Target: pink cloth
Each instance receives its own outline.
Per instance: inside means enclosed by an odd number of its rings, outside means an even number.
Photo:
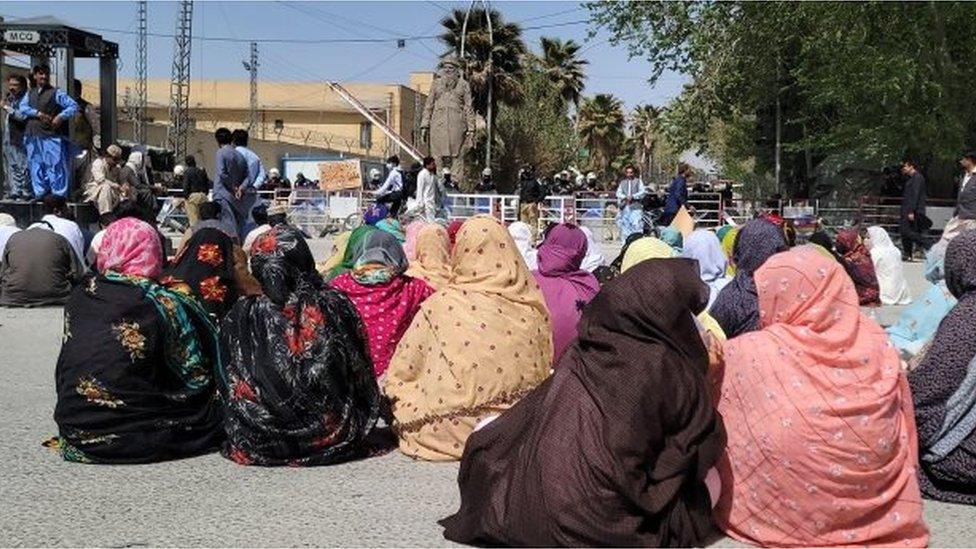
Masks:
[[[416,220],[407,225],[405,229],[405,241],[403,244],[403,249],[408,260],[412,262],[416,259],[416,246],[419,235],[420,232],[427,223],[421,220]]]
[[[99,272],[103,274],[108,271],[131,276],[137,276],[155,280],[160,276],[163,264],[163,251],[157,231],[150,225],[134,218],[124,218],[110,224],[105,231],[98,251],[96,264]]]
[[[545,240],[538,248],[538,270],[533,272],[545,299],[553,328],[554,359],[553,364],[558,364],[563,353],[577,336],[577,325],[581,317],[582,309],[600,290],[599,281],[590,273],[580,268],[587,251],[587,239],[585,233],[575,226],[562,224],[550,230]]]
[[[352,301],[365,326],[375,375],[378,377],[384,374],[400,340],[424,301],[434,293],[434,289],[422,280],[403,275],[398,276],[386,284],[376,285],[361,285],[353,278],[350,272],[331,280],[330,285],[342,292]]]
[[[728,341],[724,347],[725,369],[713,372],[719,409],[727,431],[727,448],[718,465],[723,492],[716,510],[717,523],[729,536],[748,543],[765,546],[926,546],[929,536],[922,514],[922,503],[916,473],[918,450],[912,401],[898,355],[881,328],[861,313],[855,288],[839,263],[806,246],[773,256],[755,274],[762,329]]]

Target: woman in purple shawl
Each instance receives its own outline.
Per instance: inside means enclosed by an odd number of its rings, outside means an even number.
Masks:
[[[745,223],[739,231],[733,246],[732,259],[736,269],[736,274],[732,281],[723,287],[709,310],[712,317],[717,321],[728,338],[732,338],[747,332],[756,331],[759,327],[758,297],[753,275],[770,257],[788,248],[784,235],[780,227],[764,219],[754,219]]]
[[[585,233],[574,225],[562,224],[556,226],[549,231],[544,242],[538,247],[538,269],[533,272],[543,294],[549,311],[553,328],[554,364],[558,364],[559,359],[576,336],[578,323],[584,306],[599,292],[600,286],[596,278],[590,273],[581,268],[581,264],[587,253],[587,239]]]

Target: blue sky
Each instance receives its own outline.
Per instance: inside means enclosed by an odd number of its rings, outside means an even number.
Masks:
[[[444,47],[435,39],[408,40],[404,49],[396,49],[396,36],[428,36],[440,33],[439,21],[449,9],[468,6],[468,2],[437,1],[367,2],[235,2],[198,0],[194,5],[194,36],[225,37],[259,41],[260,78],[278,80],[322,80],[327,79],[407,83],[410,71],[431,70]],[[628,107],[649,102],[660,106],[679,93],[685,78],[667,73],[653,88],[645,81],[650,68],[644,60],[629,60],[624,48],[609,46],[605,31],[588,40],[588,24],[567,24],[587,19],[587,12],[579,3],[551,1],[495,1],[491,5],[502,12],[506,20],[518,22],[524,27],[562,25],[550,28],[523,31],[527,44],[537,50],[540,36],[553,36],[585,43],[583,56],[590,61],[586,94],[610,92],[624,100]],[[136,2],[3,2],[0,12],[6,19],[54,15],[76,26],[134,33],[137,29]],[[247,58],[249,44],[194,40],[191,67],[193,78],[248,79],[241,61]],[[149,37],[149,78],[170,76],[173,42],[169,37]],[[176,2],[148,2],[148,32],[171,35],[175,29]],[[134,77],[135,35],[99,30],[104,37],[120,43],[121,77]],[[289,39],[388,38],[390,42],[375,44],[306,44],[260,43],[261,38]],[[95,62],[79,62],[78,74],[83,77],[95,76]]]

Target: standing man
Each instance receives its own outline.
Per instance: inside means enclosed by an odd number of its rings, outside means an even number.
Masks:
[[[377,204],[390,203],[390,215],[396,219],[402,206],[403,200],[403,176],[400,166],[400,160],[398,156],[394,155],[387,159],[388,176],[382,186],[376,191],[375,195]]]
[[[213,191],[213,201],[220,205],[222,212],[221,219],[228,227],[232,227],[231,234],[237,234],[239,239],[243,240],[244,234],[244,225],[247,220],[250,208],[253,203],[253,193],[249,186],[249,175],[247,162],[242,154],[235,149],[232,138],[232,132],[227,128],[223,127],[217,129],[215,133],[215,139],[219,147],[215,156],[215,170],[216,178]]]
[[[248,168],[248,184],[245,198],[251,201],[246,207],[247,216],[246,225],[253,225],[253,218],[251,212],[255,204],[260,202],[257,191],[262,188],[267,180],[267,174],[259,156],[248,148],[249,139],[249,135],[247,131],[242,129],[233,130],[232,139],[236,150],[245,158]]]
[[[205,169],[199,168],[193,155],[187,155],[184,162],[185,166],[182,177],[183,183],[184,208],[188,219],[188,226],[192,227],[198,223],[200,219],[199,209],[202,204],[208,201],[208,196],[212,188],[212,184]]]
[[[540,206],[546,197],[546,193],[545,189],[535,176],[533,166],[527,165],[520,170],[519,179],[519,220],[528,224],[532,233],[533,241],[535,241],[538,233],[540,213]]]
[[[954,213],[955,217],[966,221],[976,220],[976,151],[971,151],[964,154],[960,162],[964,172],[960,180],[959,189],[957,196],[957,202]]]
[[[417,177],[417,185],[415,197],[408,200],[408,208],[407,213],[408,217],[419,219],[429,223],[435,221],[437,210],[437,190],[438,184],[436,172],[436,162],[434,157],[428,156],[423,159],[423,168]]]
[[[68,138],[68,121],[78,113],[79,106],[67,93],[50,85],[50,68],[44,64],[33,67],[32,74],[37,86],[25,94],[18,106],[19,115],[28,120],[24,139],[33,188],[34,196],[39,199],[50,193],[63,197],[67,196],[71,178],[71,165],[70,142]]]
[[[666,195],[664,211],[659,225],[666,226],[670,224],[674,217],[682,207],[687,207],[688,198],[687,179],[687,174],[689,170],[689,166],[684,163],[679,163],[677,174],[671,182]]]
[[[616,194],[619,203],[618,224],[620,231],[621,242],[626,242],[630,235],[644,232],[643,211],[642,201],[646,193],[646,189],[643,182],[637,174],[636,168],[632,165],[628,165],[625,169],[624,179],[620,181]]]
[[[15,200],[29,200],[33,197],[24,140],[27,126],[26,118],[18,111],[18,106],[27,94],[27,80],[24,76],[11,74],[7,80],[8,91],[2,106],[6,114],[5,119],[3,138],[3,156],[5,172],[6,192],[6,197]]]
[[[919,170],[917,162],[913,160],[905,160],[902,165],[902,173],[909,178],[905,184],[903,192],[899,227],[901,236],[903,261],[912,261],[915,244],[926,250],[930,247],[921,232],[928,229],[925,213],[926,193],[926,182]]]

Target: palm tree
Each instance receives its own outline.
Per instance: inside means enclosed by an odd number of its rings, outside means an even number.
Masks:
[[[571,102],[578,108],[582,91],[585,85],[586,76],[584,71],[588,61],[578,57],[581,46],[572,40],[564,41],[557,38],[541,37],[542,55],[542,66],[548,77],[558,90],[560,95],[567,103]]]
[[[521,35],[521,29],[517,24],[505,22],[501,14],[495,10],[490,10],[494,38],[490,41],[486,15],[484,8],[478,8],[471,11],[468,23],[464,57],[461,61],[465,76],[471,87],[475,111],[483,116],[487,114],[489,81],[493,84],[492,93],[492,108],[496,112],[498,103],[517,105],[522,96],[520,83],[523,71],[523,58],[527,51]],[[456,9],[442,20],[441,24],[444,30],[439,39],[449,48],[441,57],[455,56],[461,58],[462,29],[466,10]]]
[[[661,110],[652,105],[646,104],[637,106],[634,110],[631,125],[631,136],[634,142],[638,165],[646,180],[650,179],[659,138],[658,118]]]
[[[622,101],[609,94],[598,94],[594,97],[583,99],[578,116],[578,130],[581,140],[589,151],[592,167],[606,174],[610,166],[611,161],[618,155],[625,140],[625,119]]]

